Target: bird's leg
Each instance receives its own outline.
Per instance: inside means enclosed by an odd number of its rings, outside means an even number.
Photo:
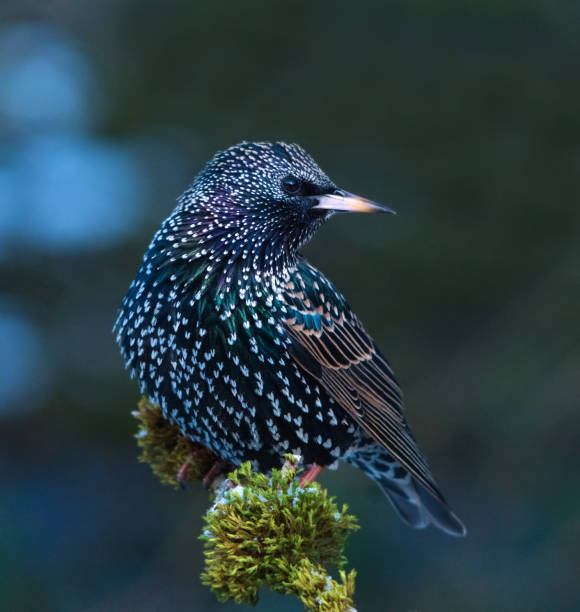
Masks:
[[[179,485],[182,489],[185,489],[185,476],[188,466],[193,458],[193,452],[186,459],[179,469],[177,475],[177,481]]]
[[[213,482],[223,469],[227,463],[225,460],[217,460],[204,477],[202,483],[205,488],[210,488]]]
[[[186,476],[187,468],[191,462],[201,456],[202,452],[198,449],[194,449],[189,454],[184,462],[179,469],[177,475],[177,481],[179,485],[183,489],[185,489]]]
[[[313,482],[322,471],[324,470],[324,466],[321,466],[313,462],[309,467],[303,474],[300,479],[300,486]]]

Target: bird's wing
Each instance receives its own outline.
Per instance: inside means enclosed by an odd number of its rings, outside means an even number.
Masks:
[[[289,352],[300,367],[310,373],[324,387],[327,392],[355,421],[363,430],[397,459],[427,488],[437,494],[437,490],[425,459],[418,447],[405,420],[401,391],[391,368],[344,299],[328,279],[302,259],[285,285],[284,296],[286,311],[284,325],[291,340]]]

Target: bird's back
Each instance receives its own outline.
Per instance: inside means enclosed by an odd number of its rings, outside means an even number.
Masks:
[[[285,292],[285,299],[289,306],[284,325],[291,340],[289,351],[296,363],[323,387],[328,398],[337,404],[332,413],[342,420],[351,421],[356,427],[357,437],[342,458],[363,470],[379,484],[402,518],[412,526],[422,528],[431,522],[452,535],[465,535],[465,528],[447,505],[413,436],[405,418],[401,391],[390,366],[343,297],[334,286],[322,273],[301,259]]]

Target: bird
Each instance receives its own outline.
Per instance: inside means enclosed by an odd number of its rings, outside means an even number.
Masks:
[[[215,154],[177,201],[177,205],[155,234],[121,307],[113,329],[126,366],[146,397],[160,406],[163,414],[187,439],[202,444],[225,462],[237,465],[249,460],[254,468],[266,472],[281,465],[287,452],[301,456],[311,480],[325,467],[335,468],[339,460],[355,466],[378,484],[402,520],[411,527],[423,528],[431,524],[450,535],[465,536],[466,528],[444,498],[406,421],[401,389],[388,362],[336,286],[299,252],[324,223],[339,212],[394,213],[389,207],[340,189],[300,145],[281,142],[243,142]]]

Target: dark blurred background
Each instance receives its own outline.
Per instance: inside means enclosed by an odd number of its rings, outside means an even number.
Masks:
[[[315,238],[305,253],[338,285],[390,359],[404,387],[409,419],[447,496],[470,530],[467,539],[457,540],[431,530],[417,532],[404,528],[372,482],[346,465],[320,481],[358,516],[363,528],[349,540],[349,565],[358,569],[356,602],[359,611],[580,610],[580,415],[580,3],[563,1],[391,2],[199,3],[188,0],[2,1],[0,19],[0,609],[10,611],[212,611],[240,609],[218,604],[199,580],[203,549],[197,537],[209,498],[199,485],[179,493],[163,487],[136,458],[134,410],[139,391],[125,372],[110,329],[150,238],[193,176],[215,151],[242,140],[277,139],[302,143],[340,186],[395,207],[398,217],[337,216]],[[299,602],[265,593],[257,609],[300,610]]]

